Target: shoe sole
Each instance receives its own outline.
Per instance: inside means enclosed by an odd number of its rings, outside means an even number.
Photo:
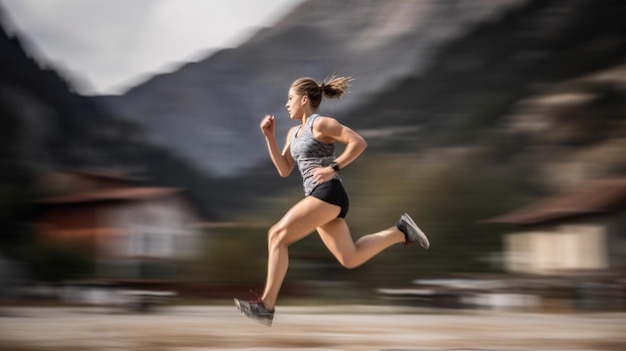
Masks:
[[[417,231],[418,235],[422,240],[418,240],[419,244],[425,249],[429,249],[430,244],[428,239],[423,231],[418,227],[410,216],[406,213],[403,215],[405,220]]]

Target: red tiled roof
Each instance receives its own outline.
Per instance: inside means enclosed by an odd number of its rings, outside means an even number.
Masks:
[[[38,200],[37,203],[46,204],[61,204],[84,203],[123,200],[138,200],[160,198],[183,191],[179,188],[169,188],[133,187],[129,187],[125,188],[106,189],[94,191],[83,192],[75,194],[71,194],[48,198]]]
[[[493,218],[482,221],[484,223],[521,224],[535,224],[555,220],[589,214],[605,213],[620,207],[626,205],[626,177],[592,181],[583,184],[572,191],[563,194],[550,197],[515,211]]]

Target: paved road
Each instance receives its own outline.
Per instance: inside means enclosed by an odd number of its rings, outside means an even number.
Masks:
[[[626,350],[626,313],[585,314],[545,314],[489,312],[439,313],[398,313],[397,308],[356,306],[310,307],[283,307],[278,309],[273,328],[268,328],[244,318],[232,307],[185,306],[168,308],[155,314],[133,314],[99,308],[0,308],[0,350],[34,351],[39,350],[93,350],[190,351],[213,350],[375,350],[379,351],[466,350],[516,351],[531,350]]]

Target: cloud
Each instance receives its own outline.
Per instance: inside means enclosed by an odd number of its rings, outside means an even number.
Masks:
[[[256,29],[269,24],[304,0],[277,0],[270,2],[250,0],[209,1],[199,0],[57,0],[51,1],[29,0],[0,0],[20,36],[27,38],[27,45],[36,55],[44,58],[67,75],[73,80],[79,92],[87,93],[120,93],[143,76],[164,71],[177,62],[202,59],[209,52],[220,48],[236,46]]]

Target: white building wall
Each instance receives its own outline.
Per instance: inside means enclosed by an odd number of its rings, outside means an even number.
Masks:
[[[192,226],[197,220],[193,214],[189,213],[187,207],[177,198],[173,198],[159,200],[130,202],[111,209],[103,218],[103,226],[121,229],[110,239],[105,251],[107,255],[118,256],[136,256],[170,259],[191,257],[196,253],[194,249],[199,237],[199,231]]]
[[[606,225],[598,224],[580,224],[578,225],[564,225],[559,228],[561,232],[574,233],[576,240],[576,245],[573,249],[572,253],[575,263],[573,268],[580,269],[601,269],[608,268],[609,264],[608,259],[608,249],[607,245],[608,241]]]
[[[607,237],[605,226],[601,224],[569,224],[541,230],[532,230],[505,235],[506,263],[507,271],[519,273],[547,274],[569,270],[578,270],[601,269],[608,267],[607,249],[606,245]]]

